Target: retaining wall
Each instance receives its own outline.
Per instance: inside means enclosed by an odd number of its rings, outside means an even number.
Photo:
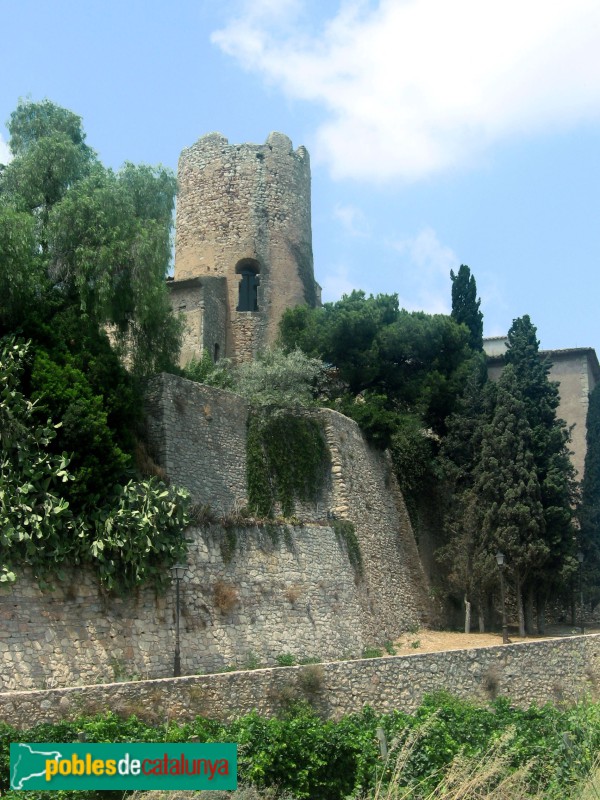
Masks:
[[[52,722],[110,709],[123,715],[135,714],[150,721],[163,722],[167,719],[190,719],[197,715],[227,721],[256,709],[262,714],[273,715],[295,697],[306,697],[324,716],[336,718],[369,705],[379,712],[388,712],[398,708],[411,713],[418,707],[425,693],[445,689],[464,699],[485,702],[497,695],[507,696],[518,706],[561,701],[572,701],[596,695],[600,679],[600,634],[500,646],[426,654],[228,673],[212,675],[32,692],[0,693],[0,719],[21,728],[41,722]]]

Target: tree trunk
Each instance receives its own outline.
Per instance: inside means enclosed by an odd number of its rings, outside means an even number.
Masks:
[[[534,583],[530,580],[527,585],[525,591],[525,607],[524,611],[525,621],[525,630],[528,635],[532,635],[534,632]]]
[[[483,604],[481,601],[478,606],[478,613],[479,633],[485,633],[485,618],[484,613]]]
[[[519,632],[519,637],[525,637],[525,624],[523,600],[523,587],[520,573],[517,569],[516,574],[516,595],[518,616]]]
[[[543,597],[539,596],[537,603],[537,631],[539,635],[545,635],[545,617],[546,599],[545,594]]]
[[[464,632],[468,635],[471,631],[471,604],[466,595],[464,599],[465,607],[465,617]]]
[[[492,630],[494,630],[497,622],[497,611],[496,607],[494,594],[492,592],[488,592],[486,596],[486,609],[485,613],[488,627]]]

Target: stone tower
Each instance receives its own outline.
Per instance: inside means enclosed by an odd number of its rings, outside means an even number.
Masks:
[[[316,305],[321,300],[313,272],[310,193],[310,165],[308,152],[302,146],[294,151],[290,139],[281,133],[271,133],[264,145],[232,145],[220,134],[212,132],[181,153],[178,170],[179,192],[177,206],[174,280],[170,282],[174,309],[186,316],[186,332],[181,357],[183,364],[207,349],[215,360],[224,354],[238,362],[252,359],[260,349],[275,342],[280,318],[285,310],[300,304]]]

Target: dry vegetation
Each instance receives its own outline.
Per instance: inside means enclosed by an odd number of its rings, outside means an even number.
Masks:
[[[532,793],[527,783],[528,765],[511,772],[508,764],[509,758],[504,746],[507,741],[501,740],[483,757],[466,758],[461,755],[456,757],[434,791],[423,793],[417,788],[402,787],[400,780],[403,768],[410,755],[410,742],[405,745],[397,756],[394,776],[388,784],[379,784],[373,793],[361,800],[548,800],[545,793]],[[131,800],[186,800],[191,797],[200,800],[276,800],[294,800],[289,794],[277,794],[273,789],[260,790],[248,785],[233,792],[219,791],[180,791],[164,792],[160,791],[138,792],[131,796]],[[581,785],[574,787],[572,792],[560,800],[600,800],[600,760],[587,780]]]

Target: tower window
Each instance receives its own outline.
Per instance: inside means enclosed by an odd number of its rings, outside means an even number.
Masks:
[[[239,285],[239,297],[237,311],[258,311],[258,288],[260,280],[259,275],[259,266],[256,261],[249,259],[245,259],[236,265],[236,273],[240,275],[241,279]]]

